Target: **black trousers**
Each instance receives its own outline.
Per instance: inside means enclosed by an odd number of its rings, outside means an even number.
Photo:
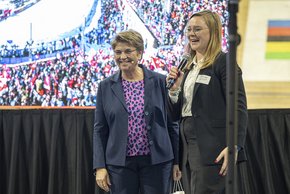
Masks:
[[[212,166],[202,164],[201,159],[200,153],[197,142],[197,138],[195,130],[192,123],[193,121],[192,117],[183,118],[181,125],[181,136],[183,145],[183,155],[186,159],[182,163],[182,181],[184,189],[186,194],[225,194],[225,177],[218,175],[221,168],[221,165],[210,165]]]
[[[110,192],[112,194],[169,194],[171,186],[172,178],[172,174],[173,162],[171,161],[166,162],[155,165],[151,165],[150,156],[136,156],[132,157],[127,157],[125,167],[121,166],[116,166],[108,165],[107,167],[111,183]]]

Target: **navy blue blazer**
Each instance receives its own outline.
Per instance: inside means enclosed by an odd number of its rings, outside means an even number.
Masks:
[[[221,53],[217,58],[213,65],[209,67],[200,70],[199,75],[209,76],[210,80],[208,84],[202,83],[195,83],[195,87],[193,93],[192,105],[193,127],[196,129],[197,141],[201,153],[201,158],[204,164],[214,164],[214,161],[221,151],[227,146],[226,141],[226,63],[226,53]],[[237,79],[238,85],[237,99],[238,123],[237,145],[241,148],[238,155],[238,161],[242,161],[246,159],[245,151],[243,150],[246,136],[247,122],[248,120],[246,96],[243,82],[241,69],[238,67]],[[179,96],[178,102],[174,104],[170,104],[170,113],[173,120],[178,121],[181,119],[181,114],[183,99],[183,88],[184,82],[189,71],[187,71],[181,84],[182,90]],[[180,149],[187,153],[186,149],[187,145],[182,143]],[[185,161],[186,156],[181,156],[183,163]]]
[[[121,71],[120,71],[100,82],[98,89],[95,113],[93,140],[93,165],[94,169],[99,168],[106,167],[107,164],[110,165],[124,166],[125,164],[127,150],[128,126],[128,112],[121,83]],[[152,165],[172,160],[174,159],[174,163],[178,163],[179,131],[177,122],[172,122],[167,113],[168,99],[165,77],[164,75],[151,71],[141,65],[139,66],[143,68],[145,89],[144,98],[144,110],[146,126],[151,154],[151,161]]]

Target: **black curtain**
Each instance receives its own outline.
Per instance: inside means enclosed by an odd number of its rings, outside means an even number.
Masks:
[[[247,134],[246,144],[245,146],[247,151],[248,161],[241,166],[241,182],[239,185],[246,194],[290,194],[290,109],[279,109],[274,110],[271,109],[267,110],[249,110],[249,120]]]
[[[94,109],[37,109],[35,110],[0,110],[0,194],[7,194],[103,194],[95,185],[92,167],[92,142]],[[290,194],[290,110],[284,109],[280,110],[249,110],[249,121],[246,145],[248,161],[239,166],[238,173],[241,178],[238,181],[238,190],[245,194]]]

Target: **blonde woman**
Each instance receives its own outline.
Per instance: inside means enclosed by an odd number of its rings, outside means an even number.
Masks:
[[[220,194],[225,192],[225,176],[227,172],[228,158],[226,139],[226,55],[221,49],[222,31],[220,18],[218,14],[209,10],[205,10],[193,14],[190,18],[186,26],[185,31],[188,42],[188,52],[190,59],[183,72],[179,72],[175,66],[171,69],[167,79],[176,79],[175,84],[170,88],[169,95],[171,104],[170,111],[174,119],[180,121],[180,135],[182,142],[182,146],[180,150],[182,160],[181,162],[182,180],[186,194]],[[247,119],[247,111],[246,96],[240,68],[238,68],[238,139],[236,147],[238,149],[237,160],[239,162],[245,160],[244,145],[246,135]]]

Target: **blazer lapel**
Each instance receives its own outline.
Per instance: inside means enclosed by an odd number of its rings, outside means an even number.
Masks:
[[[194,99],[195,96],[200,85],[200,83],[195,83],[197,82],[193,83],[196,84],[194,86],[193,95],[192,99]],[[186,71],[184,76],[184,80],[183,78],[181,85],[181,88],[184,88],[185,81],[190,71]],[[202,68],[197,76],[199,76],[199,75],[204,73],[204,71]]]
[[[151,105],[149,104],[152,99],[151,98],[152,93],[154,85],[154,80],[152,76],[153,76],[147,69],[142,66],[144,74],[144,88],[145,86],[144,91],[145,89],[144,94],[145,94],[144,97],[144,108],[148,110],[147,108]]]
[[[152,92],[154,85],[154,83],[153,74],[145,68],[146,67],[141,66],[143,70],[144,74],[144,87],[145,92],[144,99],[144,106],[145,110],[150,110],[150,104]],[[112,84],[111,88],[114,94],[119,100],[127,112],[128,112],[127,106],[125,100],[121,83],[121,73],[120,71],[117,73],[111,78]]]
[[[210,73],[211,68],[204,68],[206,69],[201,69],[198,75],[198,76],[203,75],[207,75],[211,76],[211,71]],[[195,85],[193,93],[193,100],[195,96],[199,87],[201,84],[202,83],[196,83],[195,81]]]
[[[193,100],[195,96],[198,89],[200,85],[200,83],[196,83],[195,81],[195,84],[193,92],[193,98],[192,98]]]
[[[114,94],[118,99],[121,103],[127,112],[128,112],[127,106],[125,100],[123,91],[120,79],[121,79],[121,73],[120,71],[112,77],[111,80],[113,82],[111,86],[111,88]]]

